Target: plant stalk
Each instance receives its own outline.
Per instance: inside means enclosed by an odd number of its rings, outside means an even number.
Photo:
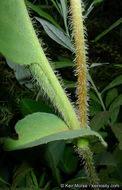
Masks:
[[[87,128],[87,70],[85,44],[85,40],[83,24],[82,8],[81,4],[81,0],[70,0],[71,9],[72,17],[72,22],[74,34],[75,49],[76,49],[75,53],[76,55],[76,59],[78,71],[78,93],[79,111],[79,118],[81,126],[82,129]],[[96,173],[94,167],[92,156],[92,154],[88,146],[89,145],[88,140],[89,139],[82,138],[80,139],[78,139],[77,142],[78,152],[79,156],[82,156],[83,160],[84,160],[86,173],[89,179],[91,184],[98,184],[98,178]]]
[[[76,53],[76,58],[78,74],[78,93],[79,111],[79,117],[81,124],[81,128],[86,128],[87,126],[87,75],[86,60],[85,45],[83,25],[82,13],[81,4],[81,0],[70,0],[71,5],[72,19],[73,29],[74,33],[74,37]]]
[[[58,110],[61,114],[63,118],[69,127],[69,128],[74,129],[80,129],[80,125],[75,112],[72,105],[71,104],[63,89],[60,84],[55,75],[52,69],[49,64],[47,59],[45,55],[43,53],[43,60],[41,60],[41,62],[43,61],[43,65],[35,63],[36,64],[31,64],[31,66],[29,66],[32,74],[39,83],[40,85],[43,89],[47,95],[50,99],[53,104]]]

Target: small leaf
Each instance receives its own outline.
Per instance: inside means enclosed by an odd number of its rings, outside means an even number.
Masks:
[[[33,170],[31,170],[31,174],[34,186],[37,187],[38,187],[38,183],[37,178]]]
[[[116,107],[113,111],[112,113],[111,111],[110,117],[112,126],[115,122],[116,123],[120,110],[120,107]]]
[[[61,31],[53,25],[46,21],[37,17],[36,16],[36,20],[38,20],[42,25],[45,31],[51,39],[52,39],[61,45],[73,52],[74,52],[74,49],[73,44],[72,44],[70,39]]]
[[[69,34],[67,22],[67,17],[68,11],[67,4],[67,0],[60,0],[60,5],[59,3],[60,7],[61,13],[63,17],[64,23],[67,33],[68,34]]]
[[[90,123],[90,125],[91,129],[97,131],[101,129],[99,128],[102,128],[107,122],[109,118],[109,112],[105,111],[101,111],[103,112],[98,112],[93,118]]]
[[[101,111],[101,105],[97,102],[93,100],[92,100],[89,107],[89,112],[90,116],[94,116],[95,115],[99,112]]]
[[[46,113],[35,113],[25,117],[25,118],[17,122],[16,127],[16,131],[19,137],[18,140],[14,140],[9,138],[2,138],[0,139],[0,143],[4,143],[4,149],[8,151],[13,150],[22,149],[36,146],[42,144],[57,140],[63,140],[72,139],[80,137],[91,136],[91,135],[94,136],[98,137],[101,142],[104,146],[108,146],[107,145],[101,136],[97,133],[89,129],[74,130],[70,130],[64,122],[63,120],[52,114]]]
[[[118,123],[112,126],[111,127],[112,130],[119,142],[122,142],[122,123]]]
[[[102,2],[103,1],[105,0],[94,0],[94,4],[97,4]]]
[[[12,188],[15,188],[21,181],[32,169],[33,168],[30,168],[28,164],[24,162],[25,163],[22,163],[19,167],[19,169],[18,167],[14,173],[12,185]]]
[[[11,185],[9,183],[2,178],[0,176],[0,182],[1,182],[6,185]]]
[[[99,103],[100,105],[100,102],[98,98],[93,91],[89,91],[89,95],[90,99],[94,100],[94,101]]]
[[[120,94],[114,101],[111,105],[109,109],[109,111],[111,114],[114,110],[116,108],[122,105],[122,94]]]
[[[46,180],[45,179],[46,178],[46,171],[44,170],[43,173],[42,172],[39,180],[39,187],[43,187],[45,183]],[[44,168],[45,169],[45,168]]]
[[[106,101],[106,106],[107,108],[118,95],[118,91],[117,88],[112,88],[114,89],[110,89],[107,94],[106,99],[105,103]]]
[[[70,89],[75,88],[77,87],[77,83],[73,81],[63,80],[64,85],[65,87]]]
[[[56,0],[51,0],[53,4],[59,13],[61,14],[60,10],[56,2],[54,1]]]
[[[94,42],[98,41],[100,39],[105,36],[105,35],[116,27],[120,24],[122,23],[122,18],[119,19],[107,29],[97,36],[93,41]]]
[[[74,65],[73,61],[72,61],[68,59],[64,60],[66,61],[61,61],[53,62],[53,66],[57,69],[69,67],[75,66]]]
[[[120,94],[114,101],[110,106],[109,109],[111,120],[111,121],[113,125],[116,121],[119,114],[120,108],[120,107],[122,104],[122,94]]]
[[[21,85],[24,85],[30,89],[34,88],[33,87],[33,85],[31,81],[31,74],[27,68],[25,66],[14,63],[11,61],[7,59],[6,60],[6,61],[9,67],[14,70],[15,74],[15,76],[18,81]]]
[[[110,85],[106,86],[102,92],[103,93],[107,90],[119,85],[122,84],[122,75],[121,75],[116,78],[110,83],[108,84]]]

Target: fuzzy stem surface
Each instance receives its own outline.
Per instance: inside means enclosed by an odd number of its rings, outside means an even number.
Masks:
[[[80,157],[82,157],[83,160],[85,164],[85,170],[91,184],[96,185],[100,184],[98,183],[99,181],[98,176],[97,176],[93,162],[93,156],[91,150],[90,151],[89,147],[84,147],[86,148],[78,148],[78,153]],[[95,190],[99,190],[100,189],[96,186]]]
[[[31,65],[30,68],[32,74],[36,79],[39,83],[40,85],[46,93],[50,99],[54,106],[56,106],[56,107],[61,114],[65,121],[69,127],[69,128],[74,129],[80,129],[80,125],[75,112],[69,100],[60,84],[55,75],[52,69],[49,64],[47,59],[43,53],[43,65],[39,64],[35,64],[37,63]]]
[[[82,8],[81,4],[81,0],[70,0],[71,9],[72,15],[72,22],[74,34],[75,50],[76,48],[75,55],[76,53],[76,58],[78,73],[78,93],[79,111],[79,117],[81,124],[81,128],[87,128],[87,69],[86,60],[85,41],[83,23]],[[82,138],[77,140],[78,153],[80,157],[82,156],[85,166],[86,173],[89,179],[91,184],[98,184],[98,178],[96,173],[95,170],[92,158],[92,154],[89,148],[88,144],[88,139]],[[98,188],[96,188],[96,190],[100,189]]]
[[[79,117],[81,124],[81,128],[86,128],[87,126],[87,72],[86,61],[85,44],[84,32],[83,25],[82,13],[81,0],[70,0],[72,16],[72,21],[74,34],[75,50],[76,48],[75,54],[76,52],[76,58],[78,73],[78,92],[79,110]]]

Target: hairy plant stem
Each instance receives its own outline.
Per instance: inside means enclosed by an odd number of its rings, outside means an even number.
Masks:
[[[36,64],[31,64],[31,66],[29,66],[32,74],[39,83],[40,85],[48,96],[53,104],[58,110],[61,114],[65,121],[69,127],[69,128],[74,129],[80,129],[80,125],[75,112],[71,104],[64,91],[56,77],[52,69],[49,64],[47,59],[43,53],[43,60],[41,60],[43,63],[43,65],[35,63]]]
[[[81,4],[81,0],[70,0],[71,4],[72,20],[74,35],[75,44],[76,54],[76,58],[78,74],[78,92],[79,110],[79,117],[81,124],[81,128],[83,128],[87,127],[87,78],[86,57],[85,49],[84,34],[83,26],[82,13]]]
[[[86,173],[88,177],[91,184],[93,184],[97,185],[99,180],[96,174],[95,169],[93,163],[92,157],[92,153],[89,147],[84,147],[86,148],[78,148],[78,153],[81,158],[82,155],[82,158],[85,164],[85,167]],[[95,190],[99,190],[99,188],[95,188]]]
[[[78,92],[79,112],[79,118],[81,123],[81,127],[82,129],[87,128],[87,68],[86,61],[85,42],[84,32],[83,23],[83,18],[82,13],[81,0],[70,0],[71,9],[72,17],[72,22],[74,34],[75,49],[76,49],[75,53],[76,55],[76,59],[78,71]],[[79,139],[77,140],[77,144],[79,156],[83,155],[82,156],[85,164],[86,173],[89,179],[91,184],[98,184],[98,178],[94,168],[94,166],[92,158],[92,154],[88,146],[88,140],[83,138],[84,139]]]

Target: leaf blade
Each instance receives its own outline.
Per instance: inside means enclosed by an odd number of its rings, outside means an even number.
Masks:
[[[38,145],[47,143],[53,141],[57,140],[61,140],[74,139],[74,138],[90,136],[92,135],[98,137],[102,144],[106,146],[106,143],[98,133],[90,130],[90,129],[70,130],[65,123],[61,119],[56,116],[52,114],[42,113],[37,112],[37,113],[32,114],[27,116],[23,119],[19,121],[16,125],[16,131],[19,136],[19,138],[18,140],[14,140],[9,138],[1,139],[1,142],[4,141],[4,149],[8,151],[26,148],[33,147]]]
[[[48,35],[48,36],[61,45],[73,52],[74,52],[74,49],[73,44],[72,44],[70,39],[61,31],[53,25],[46,21],[37,17],[36,16],[36,20],[40,22],[40,23],[43,27],[45,31]]]
[[[10,60],[16,63],[25,65],[33,63],[31,62],[38,63],[40,60],[40,53],[35,50],[40,50],[40,45],[37,38],[33,28],[29,17],[23,0],[17,0],[19,1],[13,0],[9,1],[5,0],[4,1],[0,1],[0,28],[1,26],[0,33],[0,52]],[[4,10],[8,9],[7,10],[7,11]],[[17,43],[12,43],[15,42]]]
[[[102,94],[107,90],[119,85],[122,84],[122,75],[121,75],[117,77],[105,87],[101,93]]]

